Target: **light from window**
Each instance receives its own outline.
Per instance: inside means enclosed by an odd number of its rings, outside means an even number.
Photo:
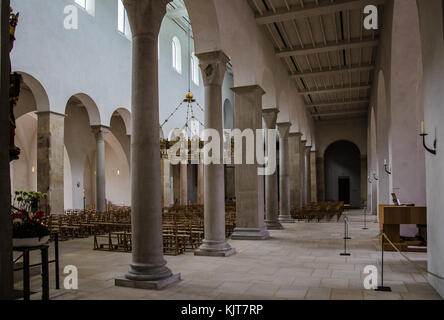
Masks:
[[[86,0],[75,0],[76,3],[85,9],[86,9]]]
[[[172,63],[173,67],[177,72],[181,74],[182,70],[181,59],[181,46],[178,38],[176,37],[174,37],[172,41]]]
[[[88,12],[89,14],[94,15],[95,7],[95,0],[75,0],[76,5],[77,4]]]
[[[199,86],[199,65],[197,57],[193,53],[191,57],[191,71],[190,69],[192,81],[198,86]]]
[[[127,13],[124,7],[122,0],[117,0],[118,2],[118,31],[119,31],[124,34],[129,38],[130,38],[131,34]]]

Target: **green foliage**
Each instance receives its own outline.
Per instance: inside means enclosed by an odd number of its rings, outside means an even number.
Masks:
[[[38,208],[39,200],[48,198],[46,194],[38,192],[16,191],[14,193],[14,204],[11,210],[11,215],[13,226],[13,238],[41,238],[49,235],[50,231],[44,223],[44,212],[40,211],[36,211]]]

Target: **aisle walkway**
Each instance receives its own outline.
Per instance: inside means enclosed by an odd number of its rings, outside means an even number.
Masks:
[[[61,242],[61,270],[66,265],[76,265],[79,271],[79,291],[51,290],[53,299],[250,299],[441,299],[434,289],[428,284],[425,277],[396,253],[386,253],[385,276],[386,284],[392,287],[393,293],[377,292],[363,289],[363,270],[366,265],[378,265],[380,256],[377,238],[378,224],[374,222],[374,217],[370,217],[369,230],[362,230],[363,218],[360,211],[352,211],[348,213],[350,224],[350,234],[353,239],[349,243],[351,257],[342,257],[338,255],[343,249],[343,222],[299,223],[285,225],[285,230],[271,232],[273,238],[267,241],[230,241],[231,245],[237,250],[237,254],[229,258],[196,257],[191,253],[176,257],[166,257],[169,267],[175,272],[180,272],[183,280],[177,285],[159,292],[125,288],[114,286],[114,278],[127,272],[131,254],[93,251],[93,238]],[[426,267],[427,253],[408,253],[409,257]],[[40,291],[39,277],[33,277],[32,284],[33,291]],[[39,299],[40,295],[36,294],[32,299]],[[22,283],[17,283],[16,288],[20,287]],[[52,279],[51,288],[55,287]]]

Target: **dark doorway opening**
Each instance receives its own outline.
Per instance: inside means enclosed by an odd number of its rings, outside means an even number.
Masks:
[[[350,205],[350,177],[338,177],[338,197],[339,201],[343,201],[344,203]]]

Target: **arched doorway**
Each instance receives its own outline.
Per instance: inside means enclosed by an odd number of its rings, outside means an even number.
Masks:
[[[333,143],[326,149],[324,157],[325,177],[325,181],[326,201],[344,201],[344,203],[356,208],[360,207],[361,203],[361,191],[360,193],[361,182],[360,149],[353,143],[345,140],[341,140]]]

